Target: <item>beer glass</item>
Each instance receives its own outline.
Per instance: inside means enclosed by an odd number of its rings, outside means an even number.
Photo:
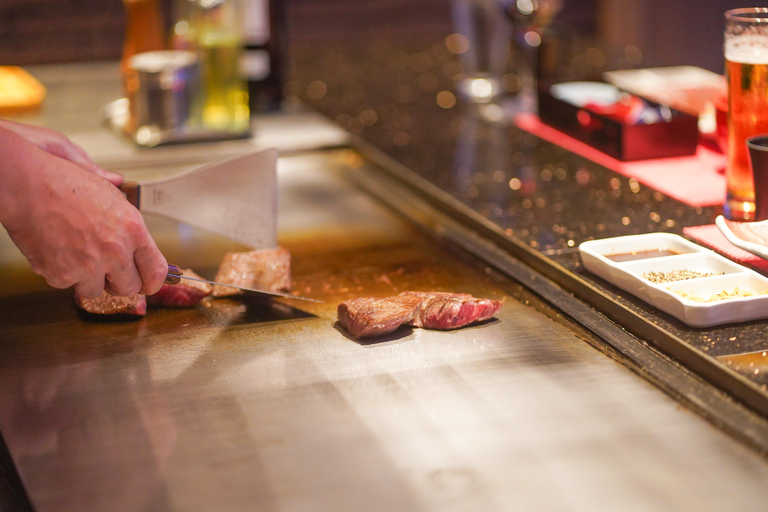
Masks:
[[[746,138],[768,132],[768,8],[743,8],[725,12],[726,24],[724,39],[724,50],[726,73],[728,84],[728,133],[726,174],[727,190],[724,212],[727,219],[743,221],[755,220],[755,192],[746,143]]]

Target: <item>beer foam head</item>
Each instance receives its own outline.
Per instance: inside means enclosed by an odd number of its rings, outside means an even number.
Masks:
[[[768,64],[768,34],[741,34],[737,36],[726,37],[724,48],[725,58],[732,62],[736,62],[754,64]]]

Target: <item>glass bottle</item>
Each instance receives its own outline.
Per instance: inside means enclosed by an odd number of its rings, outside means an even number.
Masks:
[[[284,70],[287,38],[285,16],[285,0],[245,0],[244,52],[241,63],[241,69],[248,85],[250,113],[262,111],[272,111],[280,108],[283,97]]]
[[[242,13],[240,0],[195,0],[190,17],[190,25],[194,34],[194,45],[197,51],[200,77],[200,110],[201,122],[206,129],[236,133],[248,133],[250,125],[247,88],[240,71],[240,62],[242,50]]]

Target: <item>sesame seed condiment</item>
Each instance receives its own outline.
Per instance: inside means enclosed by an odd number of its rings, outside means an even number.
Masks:
[[[656,284],[661,283],[686,280],[713,276],[725,274],[723,273],[710,273],[687,270],[673,270],[675,271],[663,272],[659,272],[653,271],[642,274],[642,277]]]

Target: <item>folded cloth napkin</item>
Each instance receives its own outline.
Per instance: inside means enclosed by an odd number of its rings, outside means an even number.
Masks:
[[[730,243],[715,224],[687,227],[683,229],[684,234],[720,253],[736,262],[753,268],[761,271],[768,272],[768,261],[760,257],[742,249]]]
[[[698,207],[714,206],[724,204],[726,185],[723,170],[725,166],[725,155],[702,144],[698,146],[696,154],[687,156],[624,162],[614,158],[542,122],[536,115],[522,114],[515,117],[515,124],[522,129],[580,155],[623,175],[638,180],[639,182],[691,206]]]

